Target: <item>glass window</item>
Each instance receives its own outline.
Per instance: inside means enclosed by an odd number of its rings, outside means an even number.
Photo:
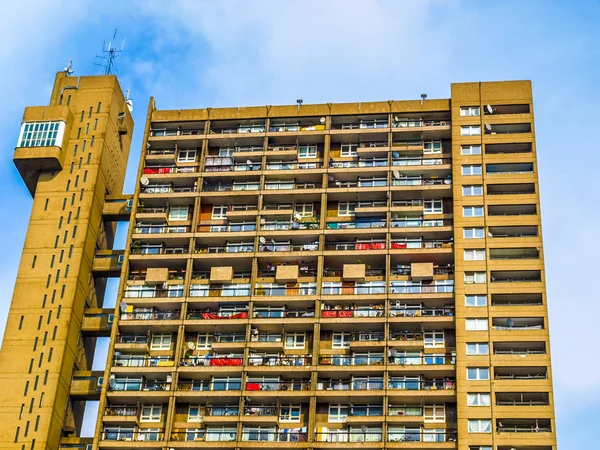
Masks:
[[[357,152],[358,144],[346,143],[348,144],[341,144],[341,157],[355,157],[357,156]]]
[[[304,349],[306,342],[306,332],[287,332],[285,340],[285,349]]]
[[[465,306],[472,307],[482,306],[486,306],[487,304],[487,297],[484,295],[466,295],[465,298]]]
[[[334,405],[330,404],[328,411],[328,421],[333,423],[338,422],[346,422],[348,415],[349,409],[347,405]]]
[[[423,154],[437,154],[442,153],[442,141],[440,140],[434,140],[430,141],[424,141],[423,144]]]
[[[478,106],[462,106],[464,107],[460,107],[460,116],[480,116],[480,107]]]
[[[462,190],[463,196],[482,196],[483,194],[483,186],[481,185],[466,185],[468,186],[463,186]]]
[[[489,380],[489,368],[485,367],[470,367],[468,368],[467,369],[467,380],[474,380],[472,381],[481,380]]]
[[[298,151],[298,157],[301,158],[316,158],[317,156],[317,146],[315,145],[300,145]]]
[[[445,422],[445,405],[425,405],[423,409],[424,422]]]
[[[212,219],[226,219],[227,205],[213,205],[212,214]]]
[[[464,228],[463,231],[463,237],[467,239],[482,238],[486,237],[485,236],[484,228],[476,227],[472,227],[474,228]]]
[[[202,421],[201,407],[198,405],[189,405],[188,414],[188,422],[198,422]]]
[[[483,206],[464,206],[463,209],[463,216],[466,217],[483,217],[484,213],[484,211]]]
[[[486,258],[485,249],[465,249],[464,252],[464,260],[485,260]]]
[[[282,405],[280,407],[279,422],[300,422],[301,414],[301,405]]]
[[[467,351],[467,355],[488,355],[489,353],[489,344],[487,343],[467,343],[466,345]]]
[[[332,339],[332,348],[349,348],[350,344],[351,334],[350,332],[333,332]]]
[[[481,145],[462,145],[461,148],[461,155],[466,155],[464,156],[473,155],[477,155],[481,154]]]
[[[142,405],[141,409],[140,418],[140,422],[160,422],[162,410],[162,405]]]
[[[461,136],[474,136],[481,135],[481,127],[478,125],[467,125],[465,126],[461,126]]]
[[[196,149],[180,149],[178,153],[177,163],[178,162],[195,162],[196,158]]]
[[[469,433],[491,433],[491,421],[487,419],[468,419],[468,427]]]
[[[61,121],[52,122],[48,121],[46,122],[26,122],[22,124],[19,138],[17,146],[22,147],[61,146],[62,144],[65,127],[65,122]]]
[[[461,175],[481,175],[482,173],[482,165],[462,165]]]
[[[438,214],[443,213],[443,202],[440,198],[439,200],[425,200],[424,203],[424,214]]]
[[[491,397],[489,393],[467,393],[468,406],[490,406],[491,402]]]
[[[486,283],[486,272],[465,272],[464,276],[465,278],[465,284],[479,284]]]
[[[189,207],[187,206],[174,206],[170,208],[169,219],[170,220],[187,220],[188,218]]]
[[[353,216],[355,215],[355,211],[356,203],[354,202],[338,202],[338,216]]]
[[[237,432],[235,427],[227,426],[211,426],[206,428],[206,441],[235,441],[236,439]]]
[[[488,330],[488,319],[478,318],[470,318],[466,319],[466,330],[471,331],[475,331],[475,330],[479,331]]]
[[[444,331],[425,331],[424,334],[424,348],[439,347],[444,347]]]
[[[294,207],[294,209],[295,213],[300,215],[302,217],[312,217],[314,214],[314,208],[313,203],[296,203]]]
[[[150,350],[170,350],[172,338],[171,334],[154,334],[152,336]]]

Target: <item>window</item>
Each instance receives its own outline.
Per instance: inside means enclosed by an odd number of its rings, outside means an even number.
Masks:
[[[480,228],[474,227],[472,228],[464,228],[463,231],[463,237],[467,239],[484,238],[485,236],[484,228]]]
[[[481,127],[478,125],[467,125],[465,126],[461,126],[461,136],[476,136],[481,135]]]
[[[423,409],[424,417],[424,422],[445,422],[445,405],[425,405]]]
[[[142,405],[141,409],[140,418],[140,422],[160,422],[161,418],[162,409],[162,405]]]
[[[477,155],[481,154],[481,145],[462,145],[461,148],[461,155],[467,156],[470,155]]]
[[[305,332],[287,332],[285,340],[285,349],[305,349],[306,337]]]
[[[486,258],[485,249],[465,249],[464,252],[464,260],[468,261],[471,260],[485,260]]]
[[[212,218],[213,220],[218,219],[226,219],[227,205],[213,205],[212,214]]]
[[[463,186],[462,190],[463,196],[482,196],[483,194],[483,186],[481,185],[466,185],[468,186]]]
[[[462,175],[482,175],[482,166],[480,165],[462,165],[462,172],[461,170]]]
[[[463,209],[463,217],[483,217],[484,213],[484,211],[483,206],[464,206]]]
[[[201,408],[197,405],[189,405],[188,414],[188,422],[201,422],[202,420]]]
[[[489,393],[467,393],[467,402],[468,406],[490,406],[491,402],[491,397]]]
[[[172,337],[171,334],[156,334],[152,336],[150,348],[152,350],[170,350]]]
[[[282,405],[280,407],[279,422],[300,422],[301,412],[301,405]]]
[[[442,144],[441,140],[434,140],[430,141],[424,141],[423,144],[423,154],[437,154],[442,153]]]
[[[472,307],[482,306],[486,306],[487,304],[487,299],[485,295],[466,295],[465,298],[465,306]]]
[[[340,156],[343,157],[355,157],[357,156],[357,152],[358,144],[353,144],[350,143],[346,144],[341,144],[341,152]]]
[[[478,318],[470,318],[466,319],[466,330],[471,331],[475,331],[475,330],[479,331],[488,330],[488,319]]]
[[[237,377],[213,377],[212,382],[212,390],[216,391],[235,390],[241,390],[241,378]]]
[[[463,106],[465,107],[460,107],[460,116],[480,116],[480,107],[478,106]]]
[[[468,284],[479,284],[486,283],[486,273],[484,272],[465,272],[464,277],[465,275],[465,283]]]
[[[211,426],[206,428],[206,441],[235,441],[237,436],[237,431],[235,427],[227,426]]]
[[[298,158],[316,158],[317,156],[317,146],[315,145],[300,145],[299,147],[298,154]]]
[[[314,214],[314,210],[313,203],[296,203],[294,209],[296,214],[298,214],[303,217],[312,217]]]
[[[467,348],[467,355],[488,355],[489,353],[489,344],[487,343],[468,343],[466,344]]]
[[[491,433],[491,421],[488,419],[468,419],[468,429],[469,433]]]
[[[483,445],[485,446],[469,446],[469,450],[493,450],[491,446]]]
[[[277,437],[276,431],[274,426],[244,426],[242,440],[245,441],[274,441]]]
[[[424,203],[424,214],[439,214],[443,213],[443,203],[441,199],[437,200],[425,200]]]
[[[189,207],[187,206],[172,206],[170,210],[169,216],[169,220],[187,220],[188,218]]]
[[[444,347],[444,331],[428,331],[424,333],[424,348],[439,347]]]
[[[351,334],[350,332],[333,332],[332,339],[332,348],[349,348],[350,344],[350,340]]]
[[[178,153],[177,163],[178,162],[195,162],[196,158],[196,149],[180,149]]]
[[[355,209],[356,203],[354,202],[338,202],[338,216],[354,216],[355,214]]]
[[[489,368],[485,367],[471,367],[467,368],[467,380],[489,380]]]
[[[19,138],[17,146],[22,147],[61,146],[65,129],[65,122],[61,121],[52,122],[48,121],[46,122],[26,122],[22,124]]]
[[[208,333],[198,333],[197,340],[197,348],[202,349],[210,349],[213,341],[213,335]]]
[[[329,405],[328,416],[328,422],[346,422],[348,415],[348,406],[344,405]]]

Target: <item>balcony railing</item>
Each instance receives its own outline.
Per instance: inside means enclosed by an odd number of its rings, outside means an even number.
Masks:
[[[105,408],[105,416],[117,416],[126,417],[137,416],[138,412],[138,406],[109,406]]]
[[[272,406],[244,406],[244,415],[249,416],[279,416],[279,408]]]
[[[180,167],[176,166],[158,167],[152,167],[150,166],[143,169],[143,174],[160,174],[183,173],[193,173],[197,171],[198,167],[196,166],[184,166]]]
[[[173,155],[176,153],[174,148],[168,149],[157,149],[151,148],[147,150],[146,154],[149,155]]]
[[[283,342],[284,335],[281,333],[261,333],[254,329],[252,331],[250,342]]]
[[[141,187],[140,192],[146,194],[155,194],[178,193],[182,193],[197,192],[197,186],[181,186],[163,185],[160,186],[145,186]]]
[[[452,219],[391,219],[391,228],[406,228],[421,227],[425,228],[430,227],[434,227],[451,226],[453,222]]]
[[[317,271],[316,273],[316,268],[312,267],[300,266],[299,269],[299,276],[304,277],[316,277]],[[267,268],[265,269],[259,269],[257,276],[263,278],[271,278],[276,276],[276,268]]]
[[[385,305],[379,305],[375,307],[366,307],[362,308],[360,307],[349,309],[327,309],[327,305],[325,305],[325,309],[321,311],[321,318],[357,318],[380,317],[385,317]]]
[[[236,391],[240,391],[242,386],[241,380],[231,380],[231,379],[226,382],[212,382],[209,380],[183,380],[178,382],[177,389],[180,391],[217,391],[221,392]]]
[[[317,243],[295,244],[269,244],[271,243],[260,245],[259,252],[280,252],[303,251],[317,251],[319,247],[318,241]]]
[[[206,406],[206,415],[212,417],[235,416],[239,416],[239,407],[235,406]]]
[[[434,158],[408,157],[400,158],[392,158],[392,166],[430,166],[451,164],[452,160],[451,158],[440,158],[442,157]]]
[[[131,248],[131,255],[152,255],[175,254],[185,254],[189,253],[189,249],[187,246],[157,247],[135,246]]]
[[[190,286],[189,295],[191,297],[230,297],[249,296],[252,290],[246,285],[241,285],[238,287],[232,285],[216,287],[212,287],[209,285],[203,285],[193,284]]]
[[[379,379],[359,380],[318,380],[317,390],[382,390],[384,386],[383,378]]]
[[[283,311],[279,310],[265,311],[255,310],[253,314],[253,318],[262,319],[274,319],[297,318],[308,318],[315,317],[314,309],[299,309],[295,310],[287,310]]]
[[[400,250],[421,249],[444,248],[453,248],[453,242],[450,238],[446,240],[433,240],[411,241],[405,241],[395,240],[390,243],[390,248],[393,250]]]
[[[320,355],[319,358],[319,365],[346,366],[380,366],[385,364],[385,358],[382,353],[381,355],[354,356],[342,355],[326,355],[328,356]]]
[[[388,383],[388,389],[409,390],[452,390],[456,389],[456,380],[451,379],[443,380],[397,380],[391,379]]]
[[[386,243],[383,241],[379,242],[345,242],[325,243],[325,250],[345,251],[356,250],[368,251],[377,250],[382,250],[386,249]]]
[[[548,432],[552,431],[550,426],[542,426],[533,424],[528,426],[524,425],[511,425],[497,426],[496,431],[499,433],[529,433]]]
[[[230,312],[224,312],[216,310],[211,311],[209,310],[189,310],[187,314],[186,318],[192,320],[201,320],[199,319],[208,320],[224,320],[247,319],[248,317],[248,311]]]
[[[423,340],[423,336],[422,333],[405,331],[390,331],[390,340],[399,341],[406,341]]]
[[[403,355],[389,356],[389,364],[394,365],[408,366],[409,365],[450,365],[455,364],[455,356],[451,354],[442,355],[433,354],[429,355],[417,355],[413,356]]]
[[[415,176],[413,177],[402,177],[398,179],[392,179],[392,186],[407,186],[430,185],[452,185],[452,178],[450,177],[443,178],[429,177],[423,177]]]
[[[196,245],[196,253],[250,253],[254,252],[254,244],[228,244],[223,246]]]
[[[173,365],[173,356],[156,356],[156,357],[137,355],[130,354],[128,355],[122,355],[116,356],[113,360],[113,367],[153,367]]]
[[[235,429],[224,431],[219,431],[199,429],[199,430],[176,431],[171,433],[171,441],[202,442],[232,442],[237,440],[237,433]]]
[[[261,296],[276,296],[299,295],[316,295],[317,290],[316,286],[301,286],[292,288],[288,288],[284,286],[279,286],[267,287],[257,286],[254,291],[254,295]]]
[[[365,276],[372,277],[385,277],[385,268],[365,268]],[[333,269],[325,268],[323,275],[325,277],[343,277],[343,269]]]
[[[159,129],[150,129],[150,136],[162,136],[160,137],[169,136],[192,135],[200,135],[204,134],[204,128],[195,128],[185,129],[179,128],[175,129],[175,128],[170,129],[164,128]]]
[[[161,207],[138,207],[137,209],[137,213],[140,214],[154,214],[165,213],[169,210],[167,206],[163,206]]]
[[[102,440],[111,441],[159,441],[163,439],[164,435],[163,431],[130,431],[122,429],[117,429],[111,430],[107,428],[102,433]]]
[[[451,122],[450,119],[431,120],[411,119],[400,119],[400,120],[393,122],[393,127],[396,128],[426,127],[450,126]]]
[[[109,384],[108,390],[113,392],[126,391],[169,391],[171,388],[171,383],[164,381],[145,381],[123,380],[117,379],[110,383]]]
[[[216,192],[239,191],[248,191],[259,190],[260,187],[258,182],[251,182],[253,183],[241,184],[218,184],[214,185],[208,184],[204,184],[202,188],[202,192]]]
[[[134,311],[132,312],[121,312],[120,320],[175,320],[179,319],[180,311],[176,310],[170,311]]]
[[[162,234],[179,233],[183,233],[190,232],[191,227],[186,225],[172,226],[142,225],[144,226],[136,226],[133,232],[140,234]]]
[[[243,356],[212,356],[204,355],[202,356],[195,356],[187,358],[182,358],[180,361],[180,366],[211,366],[215,367],[232,366],[243,366]]]
[[[439,308],[432,308],[416,306],[396,307],[394,306],[390,308],[390,317],[431,317],[450,316],[454,316],[454,308],[450,306]]]
[[[269,231],[292,230],[315,230],[319,229],[319,223],[318,219],[314,221],[305,221],[301,222],[291,221],[266,221],[262,222],[260,227],[261,231]]]
[[[266,356],[250,355],[248,358],[248,365],[253,366],[310,366],[312,363],[312,356],[308,355],[294,356],[293,355],[287,356],[281,356],[277,357],[271,356]]]
[[[254,381],[250,380],[246,382],[245,389],[248,391],[296,391],[311,390],[311,383],[309,380],[287,381]]]
[[[198,227],[198,232],[209,232],[213,233],[220,232],[237,232],[252,231],[256,231],[257,227],[255,222],[244,222],[242,223],[237,223],[225,225],[204,225],[200,224]]]
[[[323,167],[323,164],[319,162],[302,163],[296,162],[275,162],[267,161],[266,170],[289,170],[304,169],[302,170],[318,169]]]
[[[327,222],[326,226],[328,230],[329,229],[359,229],[382,228],[387,228],[387,222],[385,218],[376,218],[374,219],[366,219],[358,220],[350,222],[345,221],[339,222]]]
[[[169,289],[158,288],[136,289],[126,289],[124,292],[124,297],[129,298],[165,298],[170,297],[174,298],[183,297],[183,286],[175,288]]]
[[[418,430],[413,430],[393,431],[393,429],[388,429],[388,434],[387,438],[388,442],[433,442],[457,442],[457,432],[448,430],[442,431],[437,431],[424,429]]]
[[[390,294],[410,294],[433,293],[450,293],[454,291],[454,287],[453,284],[433,284],[429,285],[415,284],[404,284],[406,285],[394,284],[398,282],[392,282],[390,286]]]
[[[242,441],[249,442],[307,442],[308,434],[305,432],[294,431],[283,428],[277,431],[253,430],[248,430],[244,429],[242,433]]]

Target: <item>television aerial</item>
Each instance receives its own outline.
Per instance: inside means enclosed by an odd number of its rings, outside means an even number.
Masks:
[[[73,68],[72,67],[72,62],[71,58],[69,58],[67,67],[63,69],[63,70],[66,75],[67,76],[71,76],[74,72]]]
[[[107,47],[106,42],[103,43],[103,49],[102,51],[106,56],[97,55],[96,58],[104,61],[93,64],[104,69],[104,75],[110,75],[114,73],[115,68],[116,64],[116,60],[121,52],[123,51],[125,42],[124,38],[120,49],[113,46],[112,41],[109,42]],[[112,39],[116,39],[117,31],[116,28]]]

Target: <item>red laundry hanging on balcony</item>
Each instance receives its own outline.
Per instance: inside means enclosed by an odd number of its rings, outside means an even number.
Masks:
[[[210,361],[210,366],[240,366],[244,363],[243,362],[242,358],[212,358]]]

